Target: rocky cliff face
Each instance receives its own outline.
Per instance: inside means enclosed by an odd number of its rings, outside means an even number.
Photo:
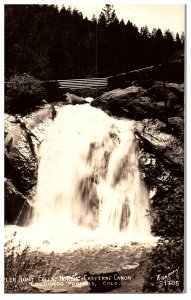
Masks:
[[[53,120],[53,116],[59,108],[59,103],[56,105],[45,105],[34,112],[22,117],[19,115],[12,116],[12,115],[5,114],[5,121],[4,125],[5,135],[5,175],[6,179],[5,186],[5,223],[14,223],[19,220],[18,217],[20,210],[24,205],[26,209],[29,205],[28,200],[30,201],[36,184],[38,163],[38,148],[44,137],[46,129]]]

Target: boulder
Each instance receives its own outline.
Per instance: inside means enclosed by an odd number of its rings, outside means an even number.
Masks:
[[[26,224],[29,220],[32,213],[32,201],[34,197],[37,179],[38,159],[38,148],[43,140],[47,129],[54,119],[63,103],[58,102],[44,105],[39,107],[36,111],[30,113],[24,116],[18,115],[13,116],[5,113],[4,131],[5,129],[5,178],[6,176],[5,185],[5,222],[8,224],[16,224],[21,225]]]
[[[163,121],[165,116],[165,97],[167,101],[168,111],[168,117],[178,116],[182,117],[183,115],[184,97],[183,86],[182,84],[166,83],[165,88],[163,82],[155,82],[152,87],[147,90],[142,87],[134,85],[124,89],[116,89],[108,92],[97,98],[91,102],[92,106],[100,108],[110,115],[117,117],[130,118],[136,120],[142,120],[146,118],[155,118],[159,119]]]
[[[14,224],[21,225],[25,223],[26,225],[26,222],[25,222],[28,218],[32,211],[32,209],[27,201],[27,200],[24,195],[17,190],[10,179],[5,179],[5,223],[8,224]]]
[[[76,95],[68,93],[67,92],[64,96],[64,102],[68,104],[74,105],[79,104],[84,104],[89,102],[87,101],[82,97],[80,97]]]
[[[30,189],[36,182],[36,164],[35,149],[31,139],[30,135],[25,127],[24,122],[20,121],[10,125],[9,120],[5,120],[5,158],[6,156],[5,165],[5,174],[8,178],[13,179],[13,182],[20,192],[24,192]]]
[[[108,92],[97,98],[93,101],[91,102],[91,106],[97,107],[100,108],[110,115],[117,117],[129,117],[133,119],[136,119],[140,117],[140,115],[142,119],[144,114],[146,110],[144,108],[145,104],[148,108],[150,104],[150,100],[146,97],[144,97],[140,98],[140,96],[145,94],[146,90],[140,87],[134,86],[132,86],[125,89],[116,89],[112,91]],[[139,97],[139,101],[137,101],[138,96]]]
[[[150,212],[152,220],[152,233],[158,236],[174,236],[183,234],[184,226],[184,195],[183,191],[184,187],[184,140],[181,132],[176,136],[169,132],[167,134],[165,124],[157,119],[146,119],[135,123],[135,132],[138,142],[140,150],[141,148],[139,159],[139,165],[142,176],[150,192]],[[184,121],[178,118],[178,126],[182,127]],[[176,119],[171,119],[171,125],[175,120]]]
[[[183,117],[184,113],[184,86],[183,84],[171,83],[165,83],[165,88],[163,82],[155,82],[153,86],[147,90],[147,92],[148,96],[152,99],[153,103],[155,103],[156,107],[160,107],[164,110],[164,97],[166,98],[168,109],[168,117],[172,117],[177,116]],[[164,93],[165,90],[165,95]]]
[[[40,144],[43,140],[47,129],[52,122],[60,108],[60,103],[55,103],[55,105],[51,104],[48,104],[38,108],[39,109],[24,116],[17,115],[13,116],[5,114],[5,121],[4,125],[5,133],[5,177],[11,179],[14,185],[20,192],[25,193],[31,189],[36,183],[37,176],[38,158],[38,148]]]
[[[144,147],[147,152],[151,153],[160,160],[165,167],[167,169],[176,176],[183,176],[184,170],[184,154],[183,141],[169,133],[164,132],[165,127],[164,123],[158,120],[146,119],[141,122],[137,122],[135,125],[135,132],[143,142]]]
[[[168,127],[171,133],[175,136],[179,138],[183,141],[184,139],[184,118],[182,117],[177,117],[179,116],[175,117],[168,118]]]

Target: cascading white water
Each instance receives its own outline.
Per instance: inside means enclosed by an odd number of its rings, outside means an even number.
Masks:
[[[149,207],[148,202],[148,192],[141,179],[138,166],[138,151],[133,130],[133,121],[119,120],[110,117],[102,111],[87,105],[70,105],[62,107],[55,120],[49,128],[39,150],[39,159],[37,192],[34,207],[34,215],[30,227],[30,241],[35,238],[35,241],[42,244],[43,241],[56,244],[59,248],[63,248],[70,244],[77,243],[81,246],[86,241],[92,241],[96,243],[103,243],[133,240],[139,241],[143,238],[150,236],[150,222],[147,211]]]
[[[62,108],[54,122],[48,131],[44,141],[40,148],[37,191],[33,223],[38,225],[39,229],[44,228],[49,231],[55,236],[58,231],[71,235],[81,227],[88,228],[93,230],[98,229],[102,235],[108,236],[108,234],[117,236],[120,232],[126,232],[126,235],[138,235],[142,234],[147,235],[150,233],[150,223],[148,217],[146,216],[148,208],[148,193],[140,177],[138,166],[138,151],[134,135],[132,129],[132,122],[125,120],[117,120],[108,116],[103,112],[88,105],[79,105],[77,106],[66,106]]]

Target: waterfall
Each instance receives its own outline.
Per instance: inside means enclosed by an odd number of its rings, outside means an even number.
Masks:
[[[39,150],[38,157],[39,163],[37,189],[33,217],[29,226],[30,230],[30,243],[33,238],[39,243],[44,241],[48,243],[52,241],[63,246],[68,244],[77,243],[81,245],[87,240],[99,243],[103,243],[133,240],[139,241],[143,238],[150,236],[150,220],[148,214],[149,207],[148,202],[148,192],[140,176],[138,165],[139,152],[133,130],[134,121],[114,119],[102,111],[86,104],[73,106],[69,105],[62,107],[54,121],[49,127]]]

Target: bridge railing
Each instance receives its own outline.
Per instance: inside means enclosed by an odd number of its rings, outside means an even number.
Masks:
[[[57,80],[59,89],[68,89],[72,90],[79,89],[106,89],[108,84],[108,82],[107,78],[91,78],[87,79],[77,79],[61,80]]]

